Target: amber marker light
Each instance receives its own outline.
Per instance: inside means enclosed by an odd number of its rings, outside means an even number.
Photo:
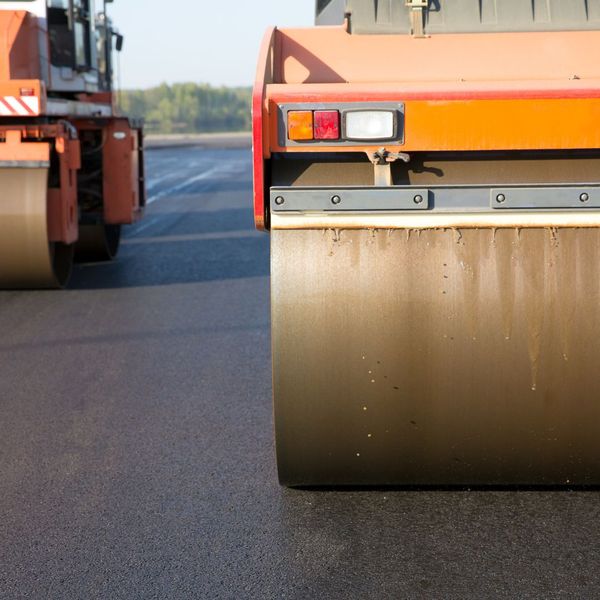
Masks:
[[[288,111],[288,138],[293,141],[310,140],[314,139],[313,136],[313,111]]]

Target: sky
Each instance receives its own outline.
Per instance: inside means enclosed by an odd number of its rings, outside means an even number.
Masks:
[[[161,83],[192,82],[234,86],[250,86],[253,81],[260,42],[267,27],[271,25],[301,27],[312,26],[314,18],[315,0],[116,0],[107,7],[116,27],[126,38],[120,59],[121,87],[125,89],[152,87]]]

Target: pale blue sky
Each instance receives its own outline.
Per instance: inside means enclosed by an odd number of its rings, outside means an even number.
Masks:
[[[193,0],[116,0],[107,7],[118,29],[125,35],[125,44],[121,59],[121,83],[123,88],[149,87],[164,82],[170,83],[187,81],[206,82],[215,85],[252,85],[258,50],[263,33],[269,25],[288,26],[311,26],[314,18],[314,0],[231,0],[227,1]]]

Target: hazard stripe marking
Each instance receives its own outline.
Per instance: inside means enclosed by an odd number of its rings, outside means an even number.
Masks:
[[[34,116],[39,114],[39,98],[34,96],[28,97],[29,96],[21,97],[5,96],[0,98],[0,116]]]
[[[0,97],[0,116],[9,116],[13,114],[13,113],[9,106],[5,103],[3,98]]]
[[[35,96],[31,96],[29,97],[21,97],[21,101],[26,105],[33,114],[39,114],[39,98]]]
[[[16,98],[11,96],[4,97],[4,101],[13,109],[13,113],[22,116],[27,116],[31,114],[30,110]]]

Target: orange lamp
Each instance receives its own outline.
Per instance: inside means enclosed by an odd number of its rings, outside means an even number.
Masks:
[[[310,140],[314,139],[313,126],[313,111],[288,111],[288,138],[291,140]]]

